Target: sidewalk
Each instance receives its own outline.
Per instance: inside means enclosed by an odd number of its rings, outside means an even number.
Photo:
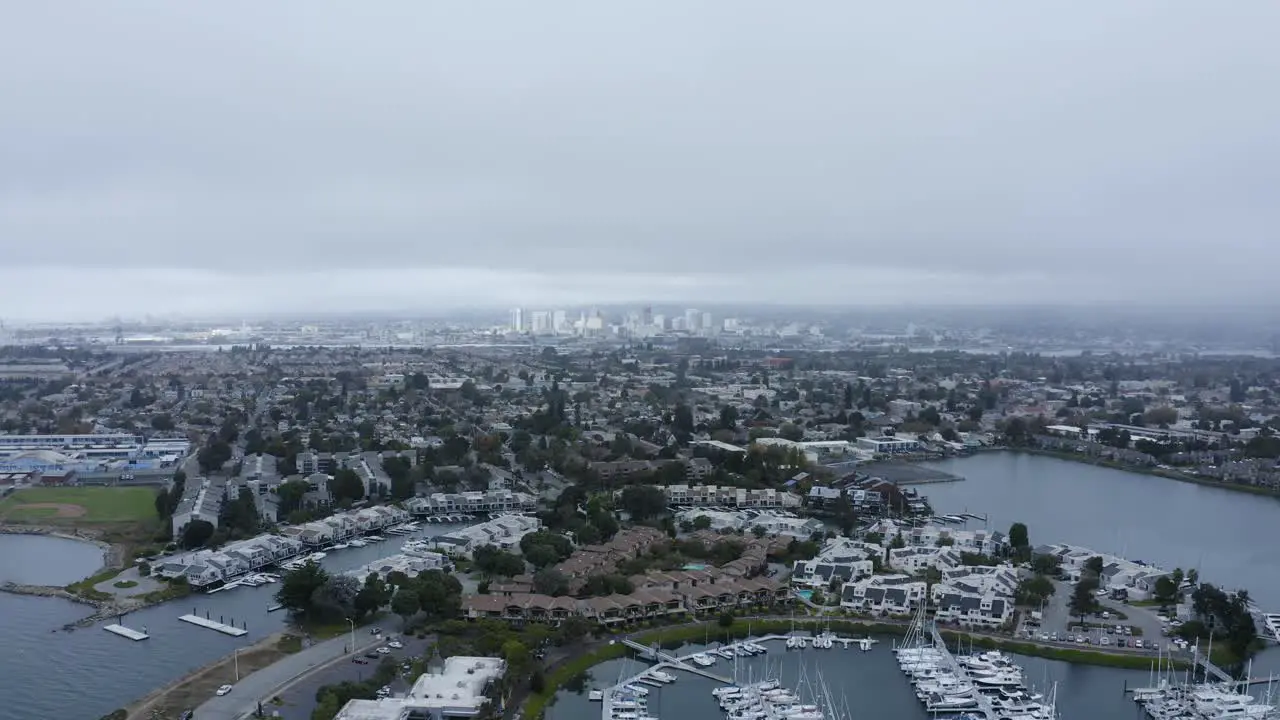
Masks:
[[[345,634],[319,643],[288,656],[269,666],[242,678],[226,696],[210,698],[196,709],[195,716],[201,720],[240,720],[256,711],[259,701],[263,703],[264,710],[269,711],[268,701],[285,686],[304,675],[338,660],[344,660],[350,657],[351,633]],[[383,643],[382,637],[369,635],[367,628],[356,628],[357,651],[362,653]]]

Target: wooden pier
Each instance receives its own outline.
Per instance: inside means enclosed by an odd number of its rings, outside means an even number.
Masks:
[[[179,620],[195,625],[220,632],[221,633],[235,637],[239,637],[247,634],[247,629],[237,627],[202,617],[192,614],[188,614],[179,617]]]
[[[145,632],[139,631],[118,624],[105,625],[103,629],[116,635],[135,641],[139,641],[147,639],[151,636]]]

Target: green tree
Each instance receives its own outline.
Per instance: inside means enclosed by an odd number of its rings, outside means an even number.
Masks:
[[[320,565],[313,561],[308,561],[297,569],[287,572],[282,579],[282,584],[275,596],[277,602],[293,613],[306,615],[312,609],[313,597],[318,589],[328,581],[330,576]]]
[[[365,497],[365,490],[364,483],[359,474],[349,468],[338,468],[328,484],[328,490],[335,503],[341,502],[342,500],[357,501]]]
[[[628,512],[633,520],[642,521],[661,515],[666,511],[667,503],[666,497],[661,489],[651,485],[630,485],[623,490],[620,500],[620,506]]]
[[[200,518],[189,522],[183,529],[181,540],[182,547],[186,549],[193,549],[202,547],[213,537],[216,527],[211,523]]]
[[[536,572],[533,577],[533,589],[538,593],[551,596],[559,596],[567,594],[569,590],[568,579],[559,571],[552,568],[545,568]]]
[[[411,587],[398,589],[391,599],[391,607],[392,611],[401,616],[406,623],[421,610],[421,599],[415,589]]]
[[[1016,522],[1011,525],[1008,536],[1008,540],[1010,548],[1015,559],[1019,561],[1025,561],[1031,557],[1031,549],[1028,530],[1026,525],[1020,522]]]
[[[798,442],[802,440],[804,436],[804,431],[799,427],[792,423],[783,423],[778,429],[778,436],[785,439],[790,440],[794,442]]]
[[[1102,573],[1104,566],[1103,558],[1100,556],[1092,556],[1085,561],[1084,569],[1086,572],[1091,574],[1095,577],[1100,577]]]
[[[1076,584],[1069,602],[1069,609],[1072,614],[1078,616],[1083,624],[1088,615],[1098,612],[1100,605],[1097,598],[1096,592],[1099,586],[1097,578],[1092,576],[1086,576]]]

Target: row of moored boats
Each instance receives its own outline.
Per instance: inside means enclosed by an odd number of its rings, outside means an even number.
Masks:
[[[1045,702],[1043,696],[1028,689],[1021,668],[1002,652],[990,651],[972,655],[952,656],[945,647],[924,645],[915,647],[901,647],[896,650],[899,665],[914,687],[917,696],[929,713],[959,713],[961,717],[985,720],[1052,720],[1056,717],[1052,700]]]
[[[826,720],[820,705],[803,702],[798,695],[775,681],[770,681],[716,688],[713,692],[727,720]]]
[[[1271,689],[1267,690],[1267,701],[1261,701],[1250,695],[1239,692],[1229,684],[1204,684],[1180,685],[1164,682],[1153,688],[1133,690],[1134,698],[1153,720],[1272,720],[1280,717],[1280,712],[1270,703]]]

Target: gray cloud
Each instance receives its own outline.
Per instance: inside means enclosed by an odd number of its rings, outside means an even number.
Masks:
[[[243,289],[234,301],[211,290],[198,304],[237,310],[245,303],[343,303],[344,274],[374,278],[375,296],[351,296],[358,303],[470,302],[635,299],[663,296],[868,303],[891,297],[944,300],[1270,298],[1280,191],[1280,52],[1273,43],[1280,7],[1269,2],[976,5],[700,3],[380,3],[372,6],[297,0],[272,3],[27,3],[4,9],[0,23],[0,149],[0,299],[34,316],[16,289],[49,272],[129,273]],[[62,301],[66,312],[99,312],[103,300],[74,287]],[[131,285],[115,300],[122,309],[148,306],[150,292]],[[448,286],[449,294],[393,287],[391,279]],[[319,296],[313,278],[334,279]]]

